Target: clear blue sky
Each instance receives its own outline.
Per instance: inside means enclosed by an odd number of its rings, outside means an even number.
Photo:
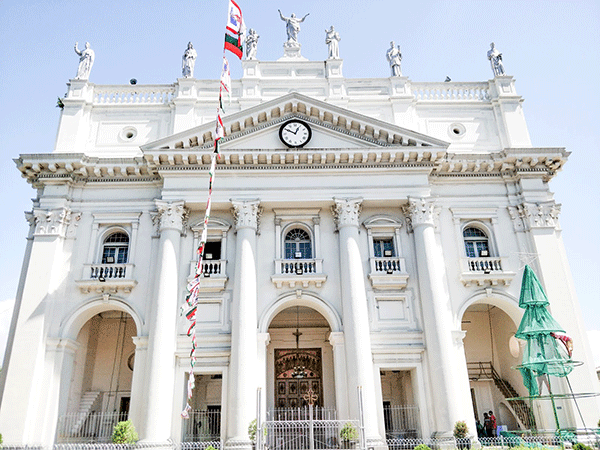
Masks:
[[[447,75],[454,81],[485,81],[492,77],[486,53],[492,40],[503,54],[506,72],[516,78],[517,91],[525,100],[524,107],[533,146],[566,147],[572,154],[565,168],[551,184],[556,200],[563,205],[560,219],[571,268],[588,330],[600,330],[600,187],[597,164],[600,151],[600,3],[596,1],[349,1],[239,0],[248,27],[255,28],[260,36],[257,58],[272,61],[282,56],[285,31],[276,9],[280,8],[285,15],[310,13],[299,34],[303,55],[312,60],[323,60],[327,55],[323,30],[333,24],[341,35],[340,50],[346,77],[388,77],[390,71],[384,55],[391,39],[402,47],[402,70],[412,81],[443,81]],[[215,79],[219,76],[227,0],[115,1],[6,1],[0,3],[0,99],[2,110],[0,124],[0,197],[2,206],[0,244],[0,344],[7,327],[8,306],[16,293],[27,232],[23,211],[31,209],[31,199],[35,194],[16,169],[12,160],[21,153],[44,153],[53,151],[60,110],[55,107],[56,99],[66,92],[65,83],[76,74],[78,58],[73,49],[74,42],[90,42],[97,58],[89,81],[99,84],[126,84],[134,77],[142,84],[173,83],[181,74],[181,57],[188,41],[192,41],[199,54],[195,77]],[[232,78],[240,78],[240,65],[232,62]]]

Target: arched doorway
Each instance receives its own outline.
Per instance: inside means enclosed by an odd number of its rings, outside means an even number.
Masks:
[[[331,331],[328,321],[317,311],[306,306],[294,305],[282,310],[270,322],[268,330],[270,341],[267,348],[267,417],[274,419],[297,419],[303,409],[308,403],[305,397],[310,389],[320,415],[324,418],[335,418],[335,387],[333,375],[333,353],[329,338]]]
[[[132,316],[122,311],[108,310],[97,313],[82,326],[77,335],[78,348],[74,356],[71,382],[68,394],[67,413],[59,418],[57,442],[81,441],[100,442],[109,441],[112,428],[117,422],[128,418],[131,399],[132,382],[135,356],[135,346],[132,338],[137,335],[137,328]]]
[[[519,342],[514,336],[518,325],[504,309],[492,301],[488,302],[480,300],[470,305],[464,312],[461,325],[466,334],[463,340],[470,384],[471,396],[475,418],[484,423],[484,413],[494,412],[498,426],[511,430],[532,428],[535,424],[533,413],[524,401],[506,399],[528,395],[523,385],[520,373],[515,368],[521,362],[521,348]]]

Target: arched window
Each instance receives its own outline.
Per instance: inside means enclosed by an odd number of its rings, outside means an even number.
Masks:
[[[481,230],[475,227],[466,227],[463,232],[466,253],[467,257],[473,258],[480,257],[490,257],[488,236]]]
[[[120,232],[116,232],[109,235],[104,241],[102,255],[102,264],[127,264],[129,244],[129,237],[126,233]]]
[[[285,259],[308,259],[312,258],[312,247],[309,234],[305,231],[299,228],[291,229],[286,235],[285,240]]]

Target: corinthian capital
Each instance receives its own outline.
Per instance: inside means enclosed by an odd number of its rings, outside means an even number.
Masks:
[[[231,199],[232,207],[232,211],[234,216],[235,224],[237,230],[244,228],[251,228],[258,232],[262,211],[259,200],[237,200]]]
[[[35,228],[34,235],[40,236],[42,235],[66,237],[68,228],[72,221],[73,216],[71,210],[65,207],[51,210],[45,210],[34,208],[34,210],[26,216],[29,222],[35,224]],[[77,220],[80,218],[77,215]]]
[[[559,224],[558,220],[561,210],[561,205],[551,201],[552,202],[534,203],[524,203],[517,207],[526,229],[539,228],[558,228]]]
[[[184,201],[169,202],[161,200],[154,200],[158,211],[156,218],[159,232],[166,229],[173,229],[178,231],[181,233],[184,229],[187,222],[188,211],[185,207]]]
[[[402,208],[408,222],[408,229],[411,230],[416,226],[421,225],[435,225],[436,212],[435,208],[435,204],[433,200],[425,198],[408,198],[408,204]]]
[[[359,227],[359,218],[362,207],[362,198],[346,199],[342,199],[334,198],[335,205],[333,205],[331,209],[337,228],[341,228],[345,226],[352,226]]]

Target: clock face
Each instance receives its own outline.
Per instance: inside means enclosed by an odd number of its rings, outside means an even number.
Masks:
[[[310,141],[312,134],[310,127],[305,123],[299,120],[291,120],[280,126],[279,134],[281,141],[289,147],[301,147]]]

